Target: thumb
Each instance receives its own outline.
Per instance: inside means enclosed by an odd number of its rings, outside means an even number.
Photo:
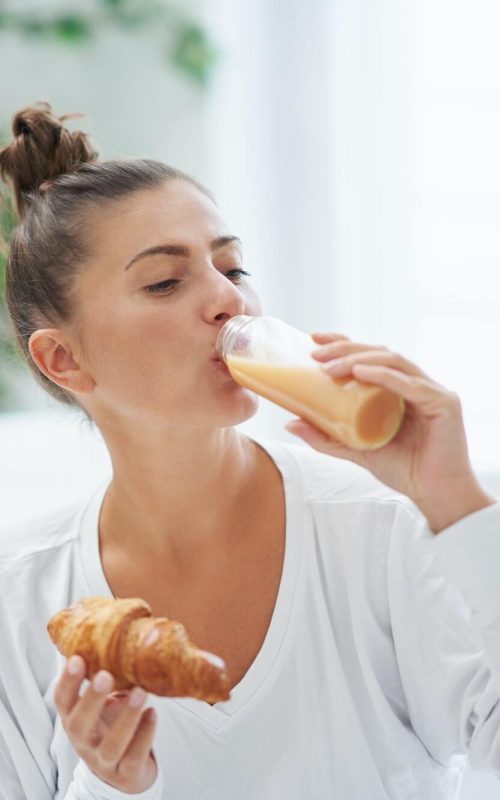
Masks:
[[[311,444],[314,442],[318,443],[322,441],[325,443],[329,441],[329,438],[321,431],[313,425],[302,419],[293,419],[285,425],[285,429],[294,435],[298,436]]]
[[[315,449],[319,451],[336,457],[358,462],[359,454],[339,441],[326,434],[310,423],[302,419],[295,419],[285,425],[285,429],[294,435],[298,436]]]

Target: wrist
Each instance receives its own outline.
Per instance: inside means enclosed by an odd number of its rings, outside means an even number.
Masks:
[[[73,775],[73,782],[70,786],[74,789],[75,795],[96,798],[100,800],[123,800],[123,798],[128,797],[132,800],[161,800],[163,791],[164,780],[161,766],[156,758],[155,759],[157,766],[157,774],[154,783],[148,789],[138,793],[129,793],[122,791],[103,781],[91,770],[83,759],[79,761]]]
[[[475,479],[473,483],[466,486],[458,486],[453,490],[439,496],[430,501],[417,504],[426,518],[432,532],[436,535],[467,516],[494,504],[498,501],[484,490]]]

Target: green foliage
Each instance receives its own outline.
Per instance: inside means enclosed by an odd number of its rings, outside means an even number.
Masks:
[[[9,326],[4,302],[5,282],[5,275],[7,260],[7,254],[0,249],[0,410],[6,407],[8,396],[8,379],[6,366],[20,361]],[[5,187],[0,192],[0,235],[7,245],[11,234],[17,223],[17,217],[11,192]],[[5,138],[0,131],[0,148]]]
[[[179,33],[173,55],[174,63],[187,72],[201,84],[205,85],[209,82],[212,70],[216,65],[218,54],[204,30],[196,24],[185,25]]]
[[[6,190],[2,190],[0,194],[0,233],[5,242],[8,243],[11,234],[17,223],[13,200],[11,193]],[[0,302],[4,297],[5,275],[6,263],[7,259],[5,253],[0,250]]]
[[[168,61],[174,65],[202,87],[207,86],[219,57],[219,51],[204,28],[177,8],[159,0],[95,0],[86,11],[73,11],[71,0],[67,0],[67,11],[47,12],[35,7],[28,11],[9,11],[0,9],[0,37],[3,31],[13,31],[20,35],[70,46],[79,46],[91,41],[106,29],[119,28],[131,31],[164,28]]]
[[[0,184],[0,243],[4,242],[8,245],[11,234],[17,223],[17,219],[12,192],[4,184]],[[1,246],[0,249],[0,305],[4,297],[5,273],[7,258]],[[0,131],[0,149],[7,143],[8,138],[4,131]],[[0,306],[0,314],[1,312],[1,304]]]

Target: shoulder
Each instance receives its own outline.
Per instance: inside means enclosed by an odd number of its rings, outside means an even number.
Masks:
[[[80,502],[75,501],[69,505],[62,504],[48,513],[26,516],[3,527],[0,536],[0,626],[5,646],[5,659],[0,658],[0,673],[22,663],[37,675],[38,686],[47,685],[54,665],[55,651],[46,630],[47,621],[58,610],[68,605],[69,598],[82,584],[81,562],[78,546],[80,541],[82,517],[94,493]],[[42,657],[32,660],[29,656],[29,649]]]
[[[78,538],[82,516],[91,499],[95,494],[95,488],[89,493],[88,491],[79,498],[73,500],[69,503],[62,501],[50,509],[44,509],[41,513],[29,512],[3,520],[0,532],[0,574],[4,574],[16,566],[29,561],[43,561],[54,556],[54,552],[63,548],[70,542]]]
[[[420,538],[426,527],[426,521],[417,506],[406,496],[392,489],[380,481],[367,470],[353,462],[320,453],[307,445],[298,445],[265,439],[259,442],[266,448],[286,477],[289,489],[296,502],[300,502],[310,519],[319,542],[326,547],[340,547],[346,557],[349,552],[356,561],[382,548],[387,555],[393,536],[404,539],[409,547],[409,539]]]
[[[411,514],[417,518],[421,516],[418,509],[409,498],[385,485],[366,469],[353,462],[321,453],[307,445],[293,444],[281,441],[262,439],[262,443],[277,461],[281,458],[294,466],[302,484],[303,499],[311,503],[334,503],[332,504],[371,502],[375,504],[400,504]]]

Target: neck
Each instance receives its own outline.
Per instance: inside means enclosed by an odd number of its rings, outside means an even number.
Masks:
[[[263,455],[255,444],[232,428],[221,428],[209,431],[176,428],[149,433],[133,431],[121,432],[119,436],[110,431],[103,431],[113,466],[113,478],[105,497],[100,520],[101,543],[111,546],[118,546],[134,558],[167,558],[171,561],[194,552],[201,558],[213,548],[226,543],[238,520],[251,505]]]

